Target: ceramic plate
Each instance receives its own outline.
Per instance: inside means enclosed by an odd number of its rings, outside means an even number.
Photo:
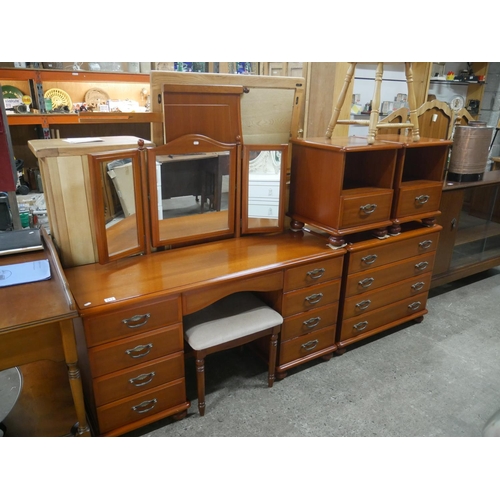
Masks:
[[[2,86],[2,90],[3,98],[14,99],[22,99],[24,94],[21,90],[13,86],[12,86],[6,85],[8,86]]]

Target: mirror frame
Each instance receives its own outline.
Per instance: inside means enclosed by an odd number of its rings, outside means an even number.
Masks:
[[[92,188],[93,214],[97,244],[98,255],[100,265],[126,257],[146,252],[144,217],[142,195],[141,164],[141,154],[139,149],[89,154],[89,171],[91,184]],[[102,162],[107,161],[111,161],[129,158],[132,160],[132,167],[134,178],[134,192],[135,210],[137,245],[114,254],[110,256],[106,226],[101,169]]]
[[[280,232],[284,230],[285,211],[286,181],[288,166],[288,144],[250,144],[243,147],[242,190],[242,234]],[[250,151],[281,151],[281,165],[279,181],[279,192],[278,215],[275,225],[264,222],[257,227],[249,227],[249,206],[250,158]],[[267,221],[267,218],[261,218],[260,221]]]
[[[237,198],[237,188],[238,182],[236,165],[240,164],[241,147],[237,144],[230,144],[222,143],[205,136],[197,134],[189,134],[173,140],[163,146],[147,148],[147,153],[149,186],[149,209],[151,221],[151,234],[153,247],[171,246],[206,242],[215,239],[234,236],[239,226],[236,221],[239,221],[239,204]],[[228,203],[228,224],[227,228],[216,230],[199,231],[195,234],[177,237],[162,237],[162,229],[159,225],[166,226],[162,223],[173,219],[159,219],[158,212],[157,178],[156,171],[156,158],[160,156],[192,154],[197,152],[210,153],[229,152],[230,156],[229,174],[230,180]],[[186,216],[180,219],[187,219]]]

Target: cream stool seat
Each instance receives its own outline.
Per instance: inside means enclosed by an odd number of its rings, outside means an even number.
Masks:
[[[184,336],[186,341],[194,351],[196,360],[198,400],[198,407],[201,417],[205,412],[205,390],[204,359],[209,354],[243,345],[262,337],[270,336],[269,351],[268,387],[273,387],[275,373],[278,335],[284,318],[254,294],[250,292],[240,292],[228,296],[201,310],[184,317]]]

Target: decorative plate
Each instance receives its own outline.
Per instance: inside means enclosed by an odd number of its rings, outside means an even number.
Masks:
[[[109,97],[107,93],[103,90],[99,88],[91,88],[86,92],[85,97],[85,102],[87,105],[89,107],[98,109],[100,104],[107,104]]]
[[[458,111],[464,107],[465,102],[464,98],[460,95],[457,95],[453,96],[450,102],[450,107],[454,112]]]
[[[72,101],[69,95],[64,91],[60,89],[54,88],[46,91],[43,98],[49,98],[52,102],[52,108],[54,109],[66,106],[71,110],[72,108]]]
[[[7,86],[2,86],[2,94],[4,99],[22,99],[24,95],[24,93],[19,89],[13,86],[5,85]]]

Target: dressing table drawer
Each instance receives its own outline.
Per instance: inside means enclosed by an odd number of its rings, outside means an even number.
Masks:
[[[178,324],[171,327],[159,329],[122,340],[111,342],[102,346],[93,347],[88,350],[88,354],[93,377],[95,378],[119,370],[137,365],[141,363],[161,357],[183,349],[182,325]]]
[[[172,297],[163,298],[152,301],[143,302],[135,306],[121,308],[117,311],[84,318],[87,343],[89,347],[95,346],[103,343],[133,335],[158,328],[170,324],[181,322],[180,299],[177,295]]]
[[[285,292],[309,286],[339,278],[341,276],[343,259],[338,257],[335,258],[323,260],[289,269],[285,271],[284,286],[284,290]]]
[[[154,415],[160,412],[185,404],[186,400],[185,391],[185,380],[182,378],[150,390],[144,391],[137,395],[115,401],[97,408],[97,412],[101,434],[110,431],[146,418]]]
[[[134,395],[142,391],[156,387],[180,378],[184,377],[184,354],[180,352],[147,363],[143,363],[135,367],[108,374],[98,378],[93,381],[95,402],[98,407],[116,400]]]
[[[340,290],[340,280],[335,280],[317,286],[313,289],[309,288],[301,289],[288,292],[283,296],[283,308],[282,315],[286,317],[303,312],[338,301]]]
[[[313,355],[317,352],[330,347],[334,344],[335,336],[335,327],[331,326],[320,330],[314,331],[291,340],[286,341],[281,343],[279,354],[279,365],[285,365],[294,362],[309,355]]]
[[[309,333],[335,324],[337,320],[338,310],[338,302],[333,303],[310,311],[285,318],[282,326],[281,335],[281,342],[307,334]]]

